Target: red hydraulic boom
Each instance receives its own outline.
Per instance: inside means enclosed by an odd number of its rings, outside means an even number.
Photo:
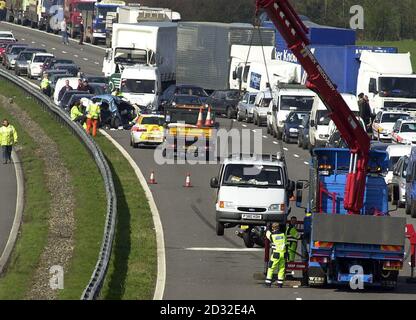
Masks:
[[[317,94],[330,112],[330,117],[334,122],[350,149],[351,153],[350,167],[345,190],[344,208],[351,214],[360,214],[363,204],[367,171],[367,167],[369,159],[370,139],[365,131],[338,91],[336,86],[322,68],[308,47],[310,43],[307,37],[308,30],[301,20],[288,0],[256,0],[257,9],[263,8],[278,30],[284,38],[291,50],[307,73],[308,75],[306,86]]]

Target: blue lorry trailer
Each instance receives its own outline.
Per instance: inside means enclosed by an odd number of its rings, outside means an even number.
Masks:
[[[327,149],[315,149],[310,166],[308,210],[311,214],[311,224],[305,224],[305,235],[309,244],[307,262],[307,274],[309,286],[322,286],[326,284],[334,284],[347,285],[357,277],[357,269],[364,286],[371,286],[375,285],[393,289],[396,286],[399,272],[402,268],[405,257],[406,219],[389,216],[388,207],[388,187],[385,182],[383,175],[388,170],[388,157],[385,151],[371,151],[366,186],[364,205],[360,215],[349,215],[344,208],[343,200],[346,180],[350,164],[350,152],[346,149]],[[301,204],[302,192],[297,192],[297,205]],[[302,183],[298,183],[297,189],[303,189]]]

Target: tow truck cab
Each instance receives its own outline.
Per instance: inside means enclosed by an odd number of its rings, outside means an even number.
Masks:
[[[399,270],[403,268],[406,218],[390,217],[388,209],[388,188],[384,178],[389,166],[387,153],[383,151],[371,151],[364,197],[364,205],[359,215],[349,215],[344,208],[344,191],[350,165],[350,153],[348,149],[326,149],[315,149],[310,168],[309,193],[308,209],[312,214],[311,230],[304,230],[310,235],[309,244],[309,254],[308,277],[310,286],[320,286],[326,284],[348,284],[356,279],[358,273],[364,285],[380,285],[386,287],[395,287]],[[301,181],[297,186],[297,205],[301,204],[303,187]]]

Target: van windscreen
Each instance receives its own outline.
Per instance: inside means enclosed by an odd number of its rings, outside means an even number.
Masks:
[[[299,96],[281,96],[280,110],[302,111],[311,111],[313,103],[313,97]]]

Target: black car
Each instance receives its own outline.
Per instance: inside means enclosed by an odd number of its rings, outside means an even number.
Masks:
[[[86,80],[87,80],[89,84],[93,83],[98,84],[108,84],[108,78],[103,76],[86,75],[82,75],[81,78],[83,81]]]
[[[69,102],[70,101],[72,96],[76,94],[90,94],[87,92],[76,90],[69,90],[64,93],[59,103],[59,107],[66,109],[70,108],[71,104],[70,106]]]
[[[301,125],[299,126],[298,145],[300,147],[303,149],[308,149],[309,145],[309,124],[310,114],[307,114],[303,119]]]
[[[285,122],[283,127],[282,140],[287,143],[289,143],[294,140],[297,141],[298,139],[300,128],[303,122],[304,118],[308,116],[309,114],[310,113],[300,112],[295,112],[291,111],[288,115]]]
[[[108,86],[106,84],[102,83],[89,83],[89,85],[91,89],[92,94],[97,95],[103,95],[107,93]]]
[[[55,66],[57,64],[75,64],[73,60],[67,59],[49,58],[47,59],[46,59],[43,65],[43,68],[44,70],[49,69],[56,69]]]
[[[94,96],[95,95],[90,94],[87,92],[78,92],[80,93],[75,93],[71,95],[67,103],[68,107],[66,109],[69,113],[70,111],[70,110],[75,103],[79,101],[83,98],[86,98],[91,100]]]
[[[191,95],[200,97],[200,99],[204,104],[208,97],[208,95],[204,89],[200,87],[191,85],[171,85],[164,91],[160,98],[159,105],[167,104],[166,103],[166,102],[171,101],[173,96],[176,95]]]
[[[126,129],[131,127],[131,123],[136,117],[136,109],[128,102],[121,98],[107,94],[93,97],[92,100],[94,102],[101,102],[101,119],[100,126],[108,127],[117,129],[121,126]]]
[[[73,76],[77,76],[79,72],[80,68],[80,67],[75,64],[65,64],[57,63],[59,64],[55,64],[53,68],[56,69],[62,70],[66,70],[67,72]]]
[[[237,106],[240,100],[241,95],[239,90],[216,90],[207,98],[206,103],[211,106],[216,115],[226,115],[230,119],[236,117],[237,113]]]

